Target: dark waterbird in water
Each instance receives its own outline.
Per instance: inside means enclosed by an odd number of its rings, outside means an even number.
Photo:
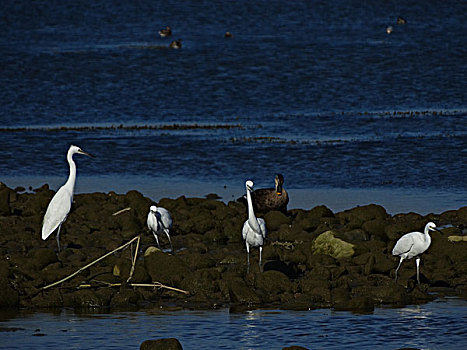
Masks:
[[[181,39],[177,39],[179,40],[175,40],[170,43],[169,47],[174,49],[178,49],[182,48],[182,46]]]
[[[253,191],[253,181],[249,180],[246,183],[248,211],[248,219],[244,223],[242,231],[242,236],[245,242],[247,253],[247,259],[248,269],[249,271],[250,262],[249,257],[250,247],[259,247],[259,263],[260,271],[262,271],[262,248],[267,233],[265,220],[262,218],[256,218],[254,210],[252,203],[252,198],[251,194]]]
[[[285,213],[287,212],[287,205],[289,201],[288,193],[283,187],[284,181],[284,177],[280,174],[276,174],[275,179],[275,188],[256,189],[252,194],[252,199],[253,205],[255,212],[260,212],[264,213],[270,211],[276,210]],[[246,195],[236,200],[246,205],[247,204]]]
[[[169,27],[171,26],[166,26],[166,27],[160,30],[159,29],[159,33],[160,37],[166,37],[171,36],[172,32],[171,28]]]
[[[45,240],[58,228],[56,238],[58,247],[58,251],[60,251],[59,235],[61,226],[66,219],[70,211],[73,199],[74,189],[76,177],[76,165],[73,160],[73,154],[83,154],[91,157],[95,157],[90,154],[81,150],[78,146],[71,145],[67,153],[67,159],[69,166],[69,177],[67,181],[56,193],[51,200],[46,211],[43,221],[42,230],[42,239]]]
[[[404,17],[398,16],[397,20],[397,24],[400,25],[406,24],[407,23],[406,19],[402,18]]]
[[[410,259],[414,257],[416,258],[417,277],[418,284],[420,285],[419,271],[420,259],[420,255],[426,251],[429,247],[431,243],[431,238],[428,231],[435,231],[442,232],[437,229],[435,224],[432,222],[430,222],[425,225],[424,233],[418,232],[411,232],[404,235],[397,241],[393,249],[392,254],[400,257],[400,261],[395,272],[395,281],[397,282],[398,275],[398,271],[404,259]]]

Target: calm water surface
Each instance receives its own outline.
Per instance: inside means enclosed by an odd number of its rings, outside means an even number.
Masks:
[[[358,315],[347,312],[336,312],[329,310],[317,310],[302,312],[271,310],[259,310],[238,314],[232,314],[226,309],[214,311],[172,311],[154,310],[147,312],[130,312],[106,314],[92,313],[79,315],[67,310],[55,314],[49,313],[21,314],[12,319],[0,322],[0,327],[21,328],[15,332],[0,332],[0,349],[48,348],[57,349],[65,347],[71,349],[96,348],[105,349],[137,349],[143,340],[176,337],[181,343],[184,349],[281,349],[286,346],[299,345],[313,349],[338,349],[347,348],[370,349],[395,349],[403,347],[410,347],[422,349],[462,349],[467,345],[465,330],[467,323],[467,302],[455,299],[431,302],[420,306],[410,306],[400,309],[375,309],[374,314]]]

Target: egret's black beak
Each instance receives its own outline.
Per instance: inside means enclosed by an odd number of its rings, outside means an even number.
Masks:
[[[441,234],[442,234],[444,233],[440,230],[436,228],[433,229]]]
[[[84,155],[86,155],[92,158],[96,158],[95,156],[89,153],[85,152],[81,150],[77,152]]]

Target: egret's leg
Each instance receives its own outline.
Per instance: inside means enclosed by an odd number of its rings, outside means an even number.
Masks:
[[[59,237],[61,226],[62,225],[59,225],[56,237],[58,247],[58,251],[59,253],[61,249],[60,248]]]
[[[247,257],[247,272],[249,272],[250,263],[249,256],[249,247],[248,243],[246,243]]]
[[[153,231],[152,232],[156,240],[158,248],[160,249],[160,246],[157,234]]]
[[[259,264],[260,270],[262,273],[262,246],[260,246],[259,249]]]
[[[400,261],[397,268],[396,267],[395,276],[395,282],[397,282],[398,276],[398,271],[404,259],[405,258],[401,257]]]
[[[419,271],[420,259],[418,256],[416,259],[417,276],[417,279],[419,286],[420,284]]]
[[[169,241],[171,248],[172,253],[175,254],[172,242],[169,234],[169,230],[168,229],[164,229],[165,232]]]

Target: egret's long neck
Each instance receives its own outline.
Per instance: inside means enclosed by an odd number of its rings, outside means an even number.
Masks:
[[[424,234],[424,238],[426,243],[428,243],[428,246],[431,242],[431,236],[429,234],[429,228],[427,227],[425,227]]]
[[[250,226],[253,230],[258,231],[260,230],[259,225],[254,212],[252,200],[250,191],[251,190],[247,189],[247,193],[248,213],[248,221]]]
[[[74,155],[70,152],[68,152],[67,157],[67,162],[68,160],[70,170],[69,177],[65,185],[63,186],[65,186],[73,192],[76,178],[76,166],[74,162],[72,156]]]

